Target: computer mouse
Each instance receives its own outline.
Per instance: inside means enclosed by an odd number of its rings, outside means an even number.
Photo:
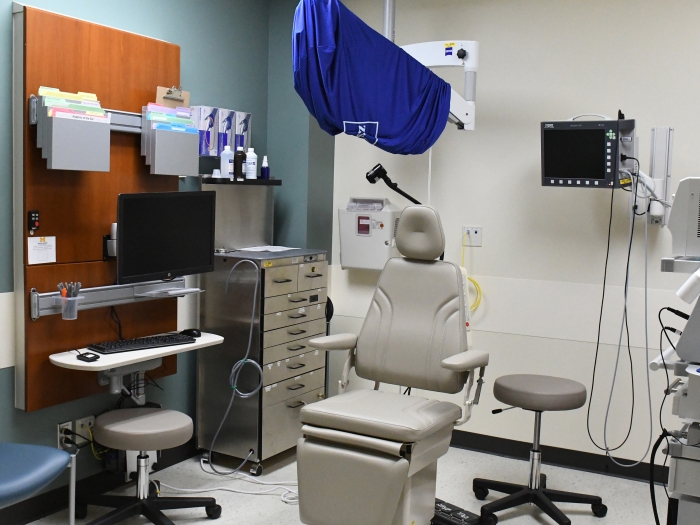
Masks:
[[[182,335],[190,336],[196,338],[201,337],[201,331],[197,329],[193,328],[189,329],[187,329],[180,332],[181,336]]]

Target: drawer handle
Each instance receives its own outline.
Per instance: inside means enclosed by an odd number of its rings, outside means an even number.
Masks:
[[[291,405],[287,405],[287,407],[293,409],[301,407],[306,405],[307,404],[303,401],[299,401],[296,403]]]
[[[305,314],[298,314],[294,315],[288,315],[289,318],[293,319],[297,319],[307,317],[307,315]]]
[[[298,303],[305,302],[308,300],[304,298],[300,298],[298,299],[289,299],[289,302],[294,303]]]
[[[273,283],[278,284],[282,284],[292,282],[292,279],[273,279]]]
[[[293,391],[301,389],[305,387],[305,385],[303,384],[296,384],[287,387],[288,389]]]
[[[299,363],[295,365],[288,365],[287,368],[292,370],[296,370],[305,367],[306,365],[302,363]]]
[[[303,345],[297,345],[299,346],[291,347],[286,348],[290,351],[296,351],[301,350],[307,347]]]
[[[293,331],[288,331],[288,334],[291,335],[300,335],[306,333],[306,330],[299,330],[292,332]]]
[[[309,278],[314,278],[323,277],[323,274],[317,273],[315,274],[307,274],[306,277]]]

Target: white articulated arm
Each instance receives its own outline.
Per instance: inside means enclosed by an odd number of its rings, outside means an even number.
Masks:
[[[344,393],[349,383],[349,375],[351,370],[355,365],[355,350],[357,342],[357,335],[348,333],[338,334],[311,339],[308,343],[310,347],[330,351],[341,351],[345,350],[349,351],[348,357],[343,368],[342,378],[339,382],[339,394]]]
[[[402,46],[402,49],[426,67],[463,67],[465,72],[465,78],[464,97],[453,89],[451,93],[449,122],[455,124],[460,129],[475,130],[475,110],[476,78],[478,66],[479,43],[475,41],[457,40],[446,40],[420,43]]]
[[[442,361],[442,367],[451,370],[461,372],[469,372],[469,376],[465,390],[464,404],[465,408],[462,417],[454,424],[458,426],[467,422],[471,417],[473,406],[478,404],[484,380],[485,369],[489,362],[489,355],[486,351],[470,350],[455,355]],[[477,381],[477,389],[473,399],[469,399],[474,382],[475,369],[479,367],[479,377]]]

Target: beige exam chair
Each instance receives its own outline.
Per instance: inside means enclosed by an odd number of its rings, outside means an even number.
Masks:
[[[309,346],[325,350],[350,350],[343,374],[339,395],[305,407],[301,411],[303,437],[298,441],[297,454],[301,522],[310,525],[428,525],[434,515],[437,460],[448,451],[453,427],[469,419],[472,404],[478,403],[478,394],[489,358],[486,352],[467,349],[464,279],[460,267],[437,259],[444,251],[445,239],[438,213],[428,206],[410,206],[403,211],[396,234],[397,247],[404,257],[391,259],[384,268],[359,336],[344,333],[310,340]],[[452,403],[377,390],[381,382],[417,389],[453,394],[459,393],[467,382],[463,415],[461,407]],[[354,365],[358,376],[375,382],[375,390],[346,391],[349,371]],[[480,371],[476,400],[468,400],[477,367]]]

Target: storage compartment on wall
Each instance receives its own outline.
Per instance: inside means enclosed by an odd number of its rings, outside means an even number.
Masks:
[[[107,390],[98,384],[96,375],[56,367],[49,362],[48,355],[86,346],[90,343],[116,339],[116,327],[110,316],[110,308],[99,308],[82,312],[76,321],[64,321],[56,314],[30,321],[30,291],[53,292],[60,281],[81,281],[83,288],[113,285],[116,275],[116,263],[103,260],[102,240],[117,216],[117,196],[122,193],[178,191],[178,178],[152,176],[140,153],[139,133],[112,133],[108,138],[107,173],[97,170],[106,157],[102,152],[91,160],[86,150],[81,160],[96,163],[58,172],[50,170],[47,160],[56,168],[63,161],[61,155],[45,160],[37,143],[37,126],[29,126],[28,99],[44,85],[72,93],[83,92],[96,94],[102,106],[118,112],[141,113],[141,108],[153,99],[157,86],[180,85],[180,48],[173,44],[13,3],[13,105],[14,252],[16,316],[15,407],[31,411],[62,403]],[[159,299],[150,302],[121,305],[117,308],[127,338],[140,337],[177,329],[177,299]],[[56,263],[28,265],[26,217],[29,210],[40,212],[41,222],[35,236],[56,237]],[[66,129],[54,122],[54,148],[65,135],[91,145],[84,131],[97,132],[94,128]],[[163,358],[163,366],[148,374],[154,377],[176,373],[177,357]],[[76,146],[66,143],[65,152]]]

